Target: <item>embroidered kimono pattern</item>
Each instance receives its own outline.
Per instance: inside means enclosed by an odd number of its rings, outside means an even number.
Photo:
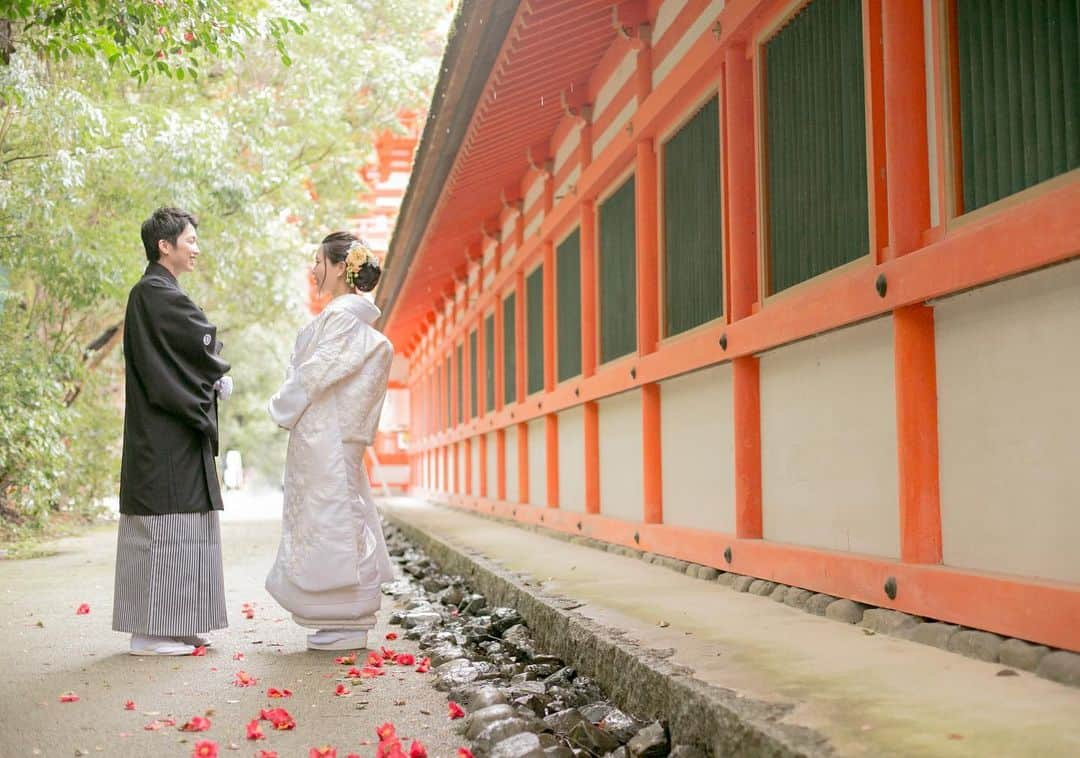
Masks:
[[[302,625],[318,628],[369,629],[380,604],[380,584],[392,578],[392,568],[363,464],[365,449],[374,441],[394,352],[387,338],[371,326],[380,311],[367,297],[351,294],[335,298],[321,314],[299,332],[284,383],[271,400],[268,411],[275,423],[290,431],[285,470],[282,535],[277,556],[266,582],[267,591]]]

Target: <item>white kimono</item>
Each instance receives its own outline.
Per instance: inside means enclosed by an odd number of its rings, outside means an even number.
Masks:
[[[277,556],[266,582],[266,589],[303,627],[366,630],[372,628],[380,602],[380,584],[392,579],[391,564],[363,464],[365,448],[374,441],[394,352],[389,340],[371,325],[381,312],[368,297],[350,294],[337,297],[298,334],[285,382],[270,401],[268,412],[278,425],[290,431],[285,470],[282,536]]]

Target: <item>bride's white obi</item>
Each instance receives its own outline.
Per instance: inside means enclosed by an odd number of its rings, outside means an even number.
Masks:
[[[278,425],[290,431],[285,471],[282,536],[277,557],[266,583],[267,591],[301,623],[366,619],[379,607],[379,584],[392,579],[391,564],[363,464],[364,451],[373,441],[378,426],[394,351],[388,339],[371,325],[381,312],[368,297],[352,294],[336,297],[319,316],[299,332],[284,384],[269,402],[269,414]]]

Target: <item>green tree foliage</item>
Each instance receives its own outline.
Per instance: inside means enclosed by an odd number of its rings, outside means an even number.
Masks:
[[[265,401],[281,379],[296,328],[303,320],[304,268],[318,239],[364,210],[357,199],[365,188],[357,169],[372,156],[372,141],[380,130],[395,128],[400,109],[425,107],[433,86],[447,21],[446,0],[325,0],[309,7],[294,0],[231,3],[224,0],[155,0],[147,2],[11,0],[0,5],[11,31],[6,63],[0,61],[0,420],[0,508],[9,516],[42,519],[51,509],[82,507],[116,487],[122,401],[122,364],[118,349],[126,294],[146,264],[138,234],[141,222],[158,205],[187,207],[200,217],[201,267],[181,283],[218,325],[238,388],[232,400],[222,406],[225,445],[235,446],[272,481],[279,479],[282,437],[265,416]],[[157,53],[178,41],[191,43],[176,55],[199,76],[159,70]]]

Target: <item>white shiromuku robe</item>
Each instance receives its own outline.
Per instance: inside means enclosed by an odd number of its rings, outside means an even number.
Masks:
[[[321,314],[299,332],[284,384],[269,402],[269,414],[278,425],[290,431],[285,468],[282,535],[276,560],[267,578],[266,589],[303,627],[370,630],[380,603],[380,584],[393,579],[391,564],[363,463],[365,449],[375,438],[394,352],[389,340],[371,325],[381,312],[368,297],[350,294],[334,298]]]

